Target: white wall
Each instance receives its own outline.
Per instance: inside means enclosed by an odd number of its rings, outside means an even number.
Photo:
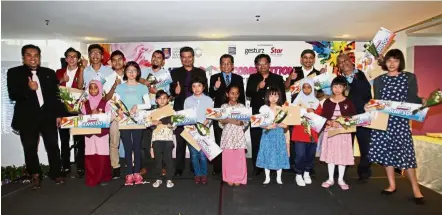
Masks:
[[[42,65],[55,70],[61,68],[60,58],[64,57],[64,53],[67,48],[72,47],[78,50],[83,54],[87,54],[86,44],[74,41],[62,40],[10,40],[12,39],[4,40],[2,38],[1,50],[2,74],[2,90],[1,94],[3,98],[7,96],[7,92],[2,92],[6,90],[6,82],[5,78],[7,69],[11,67],[21,65],[22,60],[21,55],[21,46],[28,44],[33,44],[39,46],[42,52],[41,61]],[[19,136],[10,132],[10,120],[5,119],[5,116],[12,115],[12,112],[8,113],[11,106],[8,100],[2,100],[2,110],[0,110],[2,114],[1,153],[1,166],[14,165],[24,165],[24,157],[21,142]],[[40,163],[48,164],[47,157],[42,140],[38,150],[39,153]]]

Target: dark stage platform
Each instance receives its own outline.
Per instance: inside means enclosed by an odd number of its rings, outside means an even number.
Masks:
[[[188,215],[192,214],[197,215],[243,215],[287,214],[306,215],[332,215],[337,214],[352,215],[410,215],[414,214],[421,215],[442,214],[442,196],[422,186],[426,201],[426,205],[415,205],[410,199],[412,192],[407,179],[397,175],[397,186],[398,192],[391,196],[381,196],[380,192],[388,184],[383,170],[380,166],[373,166],[373,177],[367,184],[358,184],[355,167],[348,168],[346,179],[352,188],[348,191],[342,191],[337,185],[329,189],[323,189],[320,185],[327,177],[326,165],[318,162],[315,167],[317,173],[313,180],[313,184],[306,187],[298,187],[294,180],[294,174],[289,172],[283,172],[283,185],[278,185],[273,178],[269,185],[263,186],[264,175],[254,176],[249,175],[249,180],[247,186],[233,187],[221,183],[220,176],[210,176],[208,185],[194,185],[190,170],[186,168],[183,177],[174,179],[175,187],[168,189],[164,184],[158,188],[151,187],[154,179],[150,170],[145,180],[150,183],[131,187],[123,187],[124,179],[114,180],[106,186],[86,187],[81,179],[68,179],[66,184],[56,186],[51,180],[44,180],[41,189],[32,192],[29,185],[13,184],[2,186],[1,213],[7,215],[25,215],[29,214],[44,215],[137,215],[145,214],[150,215]]]

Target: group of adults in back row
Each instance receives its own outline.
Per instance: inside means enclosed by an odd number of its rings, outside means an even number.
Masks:
[[[47,152],[50,168],[49,177],[57,183],[64,183],[64,176],[71,171],[69,141],[70,135],[68,129],[59,129],[61,144],[61,156],[58,144],[58,127],[63,116],[71,116],[62,104],[58,95],[60,86],[83,89],[93,80],[105,80],[103,88],[108,101],[118,84],[122,81],[125,62],[124,54],[117,50],[111,55],[112,67],[104,66],[102,62],[104,49],[99,45],[95,44],[88,47],[89,61],[81,60],[81,53],[70,47],[65,54],[67,67],[56,71],[40,66],[41,51],[39,47],[32,45],[22,46],[23,65],[9,69],[7,75],[8,90],[10,98],[15,104],[12,128],[18,132],[23,146],[27,171],[38,184],[41,179],[41,172],[37,151],[40,134]],[[245,105],[246,98],[250,100],[250,105],[253,114],[258,114],[260,109],[265,103],[266,92],[271,88],[279,90],[282,102],[296,100],[297,94],[287,99],[285,92],[296,82],[313,74],[318,75],[325,72],[314,69],[316,55],[313,50],[304,50],[300,57],[300,67],[295,67],[285,81],[282,76],[270,72],[271,58],[266,54],[257,55],[254,62],[257,72],[250,75],[244,88],[243,77],[234,73],[234,57],[226,54],[220,57],[220,72],[211,76],[209,82],[204,70],[194,66],[194,50],[190,47],[183,47],[180,51],[182,67],[173,69],[170,73],[173,82],[166,91],[174,99],[174,111],[184,110],[184,100],[192,95],[192,79],[201,79],[204,84],[204,93],[213,99],[215,109],[222,106],[226,101],[226,93],[229,86],[234,85],[239,87],[238,102]],[[357,170],[360,182],[366,182],[372,175],[370,166],[373,162],[385,166],[390,186],[381,193],[389,196],[396,191],[394,168],[405,169],[412,185],[415,202],[423,202],[423,196],[419,188],[415,173],[416,163],[410,128],[407,119],[390,116],[387,131],[374,131],[360,126],[351,137],[359,142],[360,160]],[[417,83],[415,75],[404,71],[405,61],[401,50],[390,50],[380,63],[387,73],[374,79],[374,98],[372,94],[372,87],[364,73],[356,69],[349,56],[342,52],[337,58],[338,66],[342,76],[346,81],[347,98],[353,103],[357,114],[365,112],[365,106],[371,98],[404,102],[421,103],[422,99],[417,96]],[[186,141],[180,135],[184,128],[179,126],[174,131],[176,139],[175,177],[181,176],[185,168]],[[159,49],[152,54],[152,68],[142,68],[140,83],[148,84],[146,78],[149,73],[168,72],[164,69],[165,55]],[[263,128],[250,128],[253,168],[253,175],[259,175],[263,170],[256,165]],[[120,141],[118,132],[110,132],[117,137],[110,137],[110,158],[114,179],[120,176],[120,167],[118,149]],[[77,167],[76,177],[81,177],[84,173],[84,139],[79,135],[73,137],[77,151],[75,160]],[[213,159],[213,175],[221,174],[222,170],[222,156]],[[139,172],[145,171],[145,162],[149,154],[150,143],[142,146],[143,164]],[[214,121],[215,142],[220,145],[222,129],[218,122]],[[290,167],[296,170],[296,147],[290,147]],[[152,130],[146,129],[142,135],[143,143],[152,138]],[[321,100],[327,97],[322,91],[318,91],[315,96]],[[157,93],[157,89],[148,89],[151,94]],[[313,165],[305,171],[313,172]],[[157,104],[153,99],[152,108]]]

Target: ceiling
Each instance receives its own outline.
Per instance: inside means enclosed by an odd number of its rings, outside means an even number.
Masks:
[[[10,38],[54,39],[60,38],[85,41],[100,40],[96,42],[178,41],[209,40],[315,40],[345,39],[360,41],[370,40],[381,26],[394,31],[402,29],[430,18],[442,14],[442,2],[385,2],[381,1],[361,2],[342,1],[338,2],[276,2],[224,1],[188,2],[183,1],[169,2],[111,2],[19,2],[1,1],[1,31],[3,39]],[[260,21],[256,21],[256,15],[260,15]],[[49,20],[48,26],[44,20]]]

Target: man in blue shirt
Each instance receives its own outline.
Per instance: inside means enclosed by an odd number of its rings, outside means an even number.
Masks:
[[[97,80],[104,84],[108,76],[113,74],[114,73],[112,69],[112,68],[103,65],[102,63],[104,48],[97,44],[93,44],[88,47],[88,51],[90,63],[90,65],[85,68],[82,75],[79,76],[79,82],[83,84],[82,88],[87,87],[87,86],[91,80]]]

